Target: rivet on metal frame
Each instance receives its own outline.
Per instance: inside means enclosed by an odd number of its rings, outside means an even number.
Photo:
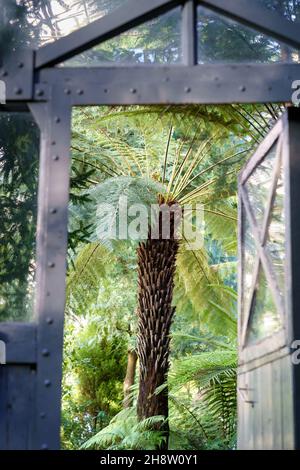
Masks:
[[[44,95],[44,90],[40,89],[37,89],[36,92],[36,96],[40,97]]]
[[[48,325],[52,325],[53,323],[53,318],[49,317],[46,318],[46,322]]]
[[[47,357],[51,354],[50,353],[48,349],[47,348],[43,348],[45,349],[42,349],[42,356]]]
[[[49,261],[48,263],[48,267],[51,268],[55,267],[55,263],[53,261]]]
[[[17,95],[21,95],[23,92],[22,88],[18,87],[14,88],[14,93]]]
[[[44,384],[46,387],[50,387],[51,383],[52,382],[48,379],[46,379],[44,380]]]

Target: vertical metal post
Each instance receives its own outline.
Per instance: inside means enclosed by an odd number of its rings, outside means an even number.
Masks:
[[[187,0],[183,6],[182,11],[182,53],[183,61],[184,65],[192,66],[197,64],[198,59],[197,54],[197,8],[196,1],[192,0]]]
[[[300,329],[300,318],[299,314],[300,302],[300,265],[299,261],[300,255],[299,247],[300,233],[299,203],[300,195],[300,162],[299,158],[300,150],[300,113],[298,108],[288,107],[285,119],[285,132],[284,139],[285,157],[288,161],[287,168],[287,174],[285,179],[286,191],[286,197],[288,197],[288,205],[289,209],[287,213],[286,227],[287,237],[287,264],[288,268],[287,277],[287,290],[290,295],[288,299],[289,303],[288,308],[289,316],[288,320],[289,339],[292,353],[297,353],[295,359],[299,358],[299,352]],[[294,417],[295,448],[300,450],[300,402],[299,398],[300,388],[300,364],[293,362],[293,375]]]
[[[63,333],[65,298],[68,204],[69,197],[70,135],[71,109],[69,92],[56,85],[51,90],[47,103],[37,103],[29,105],[41,130],[40,170],[39,177],[37,243],[37,283],[36,287],[37,351],[36,415],[35,435],[33,447],[37,449],[59,449],[60,443],[61,384],[62,368]]]

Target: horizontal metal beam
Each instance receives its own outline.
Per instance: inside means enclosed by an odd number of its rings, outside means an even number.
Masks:
[[[300,31],[299,24],[286,20],[279,14],[263,6],[256,0],[198,0],[200,4],[216,12],[229,17],[239,22],[251,27],[276,39],[299,49],[300,47]]]
[[[122,6],[111,13],[74,32],[63,38],[62,38],[51,44],[46,45],[37,50],[36,55],[36,68],[49,67],[57,64],[79,53],[113,37],[120,34],[125,31],[170,10],[174,7],[184,3],[184,0],[130,0]]]
[[[300,78],[300,64],[237,64],[231,65],[208,64],[193,66],[148,66],[83,68],[63,68],[45,69],[41,71],[39,79],[44,85],[58,83],[64,88],[64,92],[70,96],[72,105],[82,105],[171,104],[199,103],[204,104],[290,102],[292,93],[292,82]]]
[[[7,323],[0,323],[0,340],[5,343],[6,351],[6,364],[35,364],[37,359],[36,335],[37,330],[35,324],[12,322]]]

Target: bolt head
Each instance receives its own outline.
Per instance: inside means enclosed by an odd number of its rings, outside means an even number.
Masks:
[[[239,89],[241,92],[245,92],[246,91],[246,87],[243,85],[242,84],[239,88]]]
[[[51,158],[55,161],[58,161],[59,160],[59,156],[57,155],[55,155]]]
[[[45,349],[42,349],[42,356],[44,357],[48,357],[50,354],[49,350],[47,348],[43,348]]]
[[[42,411],[41,413],[40,411],[40,418],[44,419],[46,417],[46,413]]]
[[[81,89],[78,89],[77,92],[78,95],[81,95],[85,92]]]
[[[46,387],[50,387],[51,383],[52,382],[48,379],[46,379],[44,380],[44,384]]]
[[[24,67],[24,63],[23,62],[19,62],[18,64],[18,68],[23,68]]]
[[[137,88],[131,88],[130,91],[131,93],[135,94],[137,90],[135,89]]]
[[[48,450],[48,445],[45,443],[41,445],[41,450]]]
[[[191,92],[191,88],[187,86],[187,87],[184,88],[184,91],[187,93]]]
[[[55,267],[55,263],[53,261],[49,261],[48,263],[48,267],[51,268]]]
[[[40,89],[37,89],[36,92],[36,96],[38,96],[39,97],[44,95],[44,90]]]
[[[72,91],[68,88],[65,88],[64,91],[65,94],[69,95],[71,92]]]
[[[1,75],[3,77],[7,76],[8,74],[9,73],[5,70],[2,70]]]
[[[53,324],[53,318],[49,317],[46,318],[46,323],[49,325]]]
[[[22,88],[18,87],[15,87],[14,89],[14,93],[17,95],[21,95],[23,92]]]

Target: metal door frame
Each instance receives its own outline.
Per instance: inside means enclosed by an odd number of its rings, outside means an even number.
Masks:
[[[71,106],[105,105],[172,104],[255,103],[291,101],[292,82],[300,78],[300,64],[211,64],[197,65],[197,28],[196,7],[198,3],[214,11],[300,49],[300,32],[299,27],[253,1],[242,0],[131,0],[116,11],[67,36],[37,50],[15,51],[3,60],[0,76],[6,83],[7,103],[0,106],[2,111],[31,110],[41,130],[41,139],[38,208],[37,251],[36,325],[0,324],[0,330],[8,342],[8,363],[14,363],[20,356],[28,354],[37,371],[35,431],[34,449],[59,449],[61,377],[67,238],[67,220],[69,181]],[[182,7],[182,41],[183,63],[179,65],[149,65],[125,66],[116,64],[94,68],[82,67],[77,68],[55,67],[60,63],[91,47],[156,17],[178,6]]]

